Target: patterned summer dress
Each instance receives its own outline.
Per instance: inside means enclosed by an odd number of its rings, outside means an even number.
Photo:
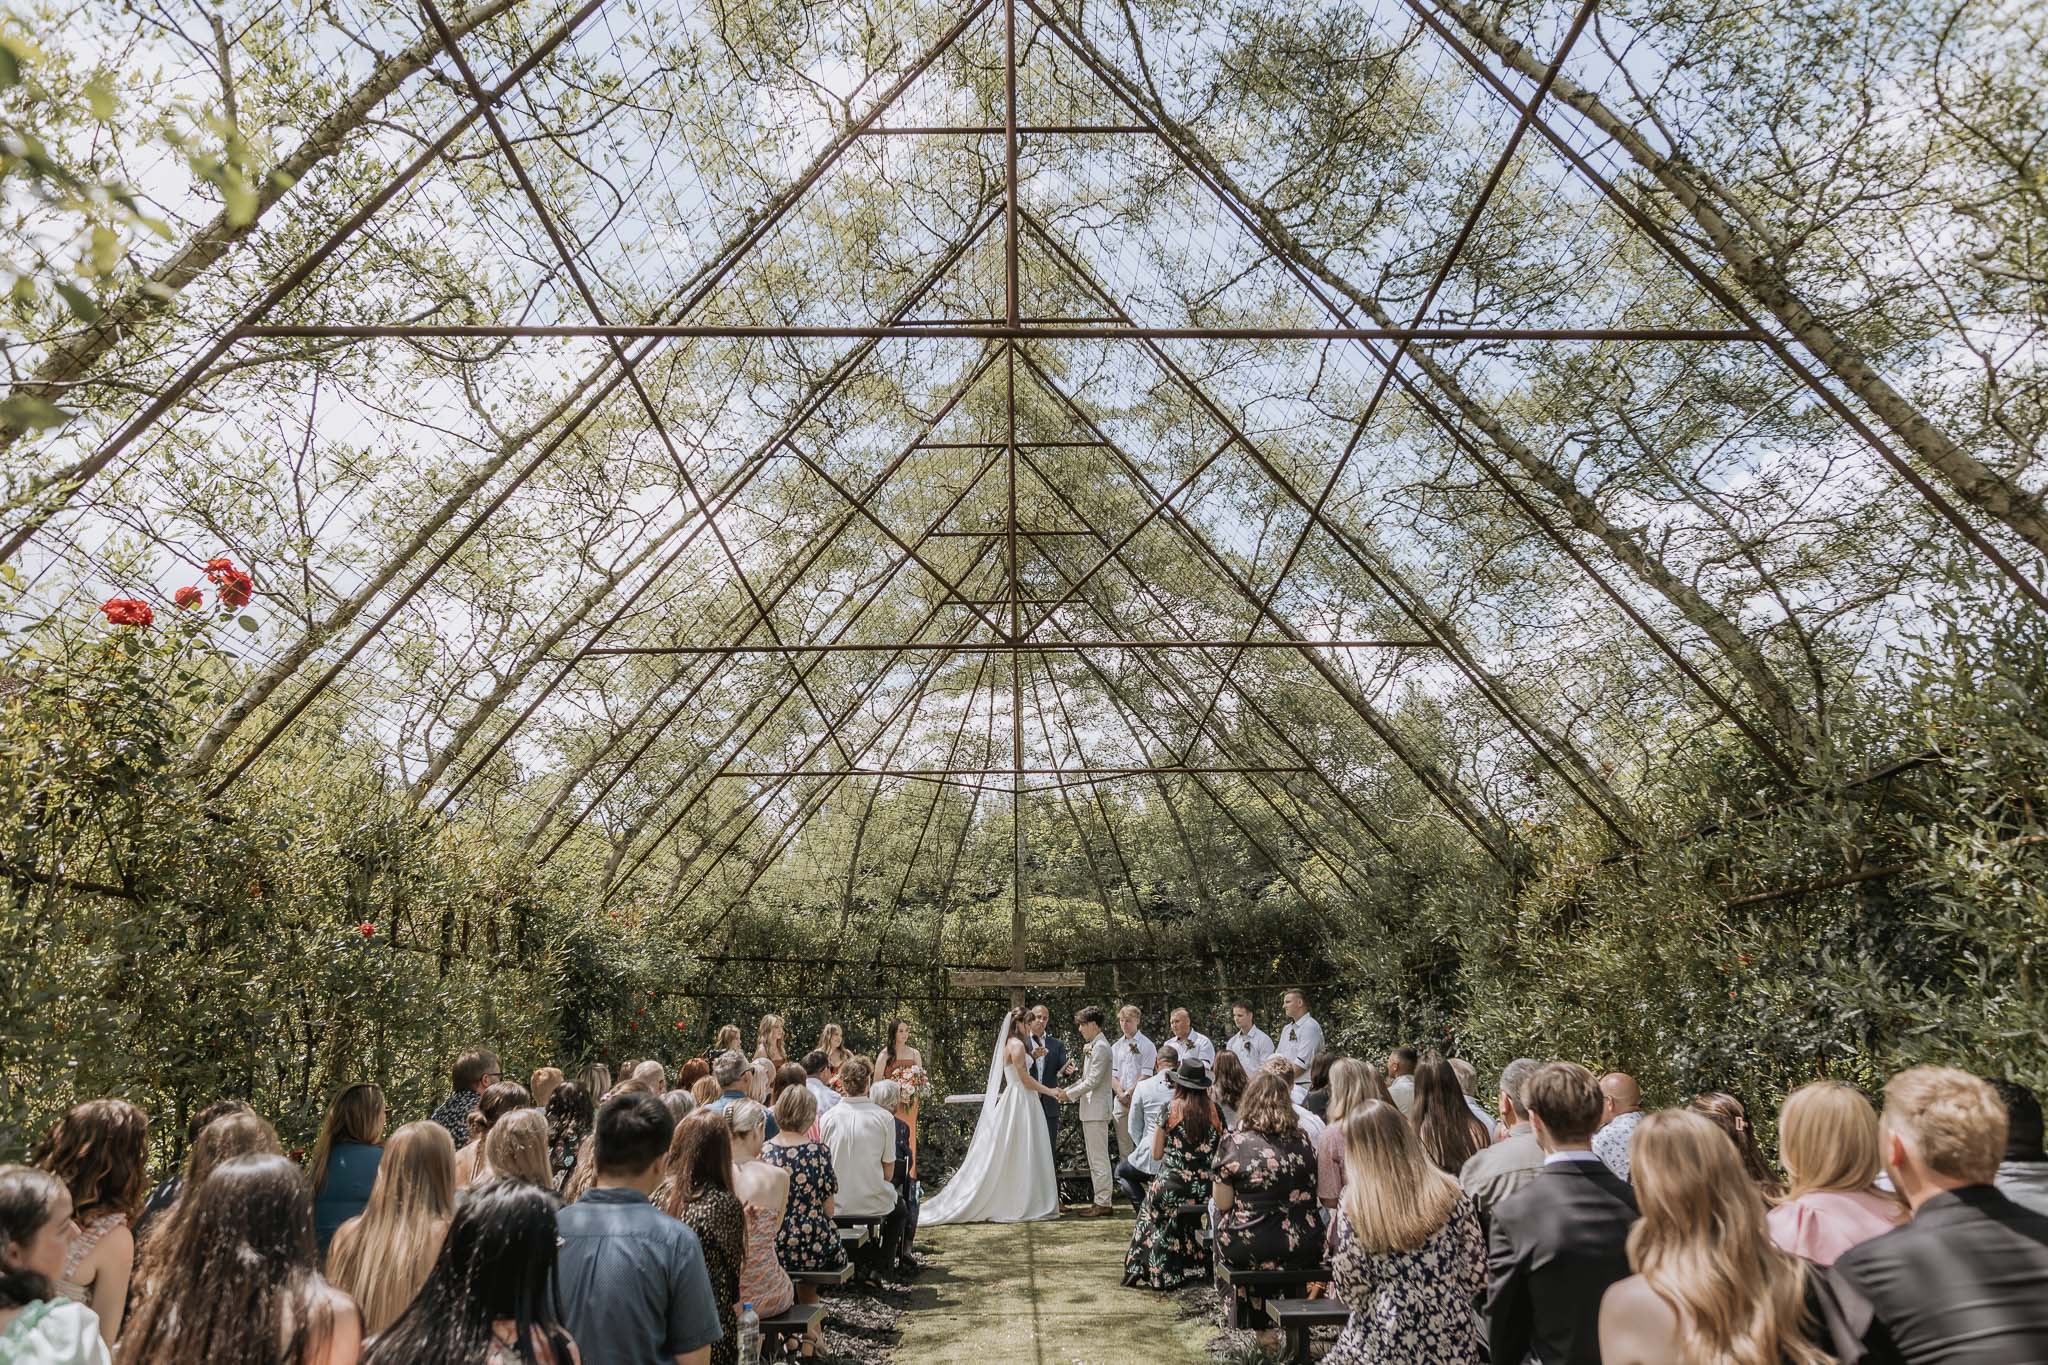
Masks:
[[[1485,1252],[1476,1212],[1469,1199],[1461,1195],[1444,1224],[1413,1250],[1375,1253],[1360,1247],[1341,1211],[1336,1220],[1332,1265],[1334,1297],[1351,1309],[1349,1320],[1335,1347],[1324,1357],[1324,1365],[1474,1365],[1482,1358],[1471,1303],[1487,1282]]]
[[[1213,1180],[1230,1185],[1233,1206],[1220,1216],[1214,1234],[1216,1256],[1234,1270],[1283,1270],[1314,1266],[1321,1262],[1325,1231],[1317,1201],[1317,1166],[1313,1148],[1299,1133],[1276,1139],[1258,1132],[1241,1129],[1228,1134],[1221,1143],[1212,1170]]]
[[[838,1186],[829,1150],[822,1142],[810,1141],[793,1147],[770,1141],[763,1149],[762,1158],[790,1172],[791,1184],[783,1220],[775,1242],[778,1261],[786,1271],[813,1271],[836,1270],[846,1265],[846,1252],[833,1222],[825,1213],[825,1202],[837,1194]]]
[[[1151,1181],[1134,1224],[1125,1264],[1123,1284],[1163,1290],[1208,1277],[1211,1270],[1209,1249],[1199,1236],[1200,1215],[1208,1203],[1211,1191],[1210,1169],[1221,1131],[1213,1123],[1201,1143],[1192,1145],[1185,1139],[1186,1123],[1177,1121],[1168,1128],[1159,1172]]]
[[[746,1252],[740,1275],[739,1300],[753,1304],[758,1316],[765,1319],[782,1313],[794,1303],[794,1291],[790,1278],[778,1260],[777,1251],[779,1215],[776,1210],[743,1205],[746,1221]]]
[[[728,1191],[714,1188],[696,1196],[683,1210],[679,1218],[699,1237],[723,1335],[712,1348],[712,1365],[737,1365],[736,1325],[741,1271],[746,1255],[746,1218],[740,1201]]]
[[[126,1225],[126,1214],[116,1212],[99,1215],[83,1226],[81,1234],[69,1247],[61,1275],[55,1283],[55,1288],[67,1298],[90,1307],[90,1286],[77,1283],[73,1278],[82,1264],[111,1230]]]

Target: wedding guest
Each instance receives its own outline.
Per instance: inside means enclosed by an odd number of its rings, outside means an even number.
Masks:
[[[1738,1098],[1726,1092],[1704,1092],[1694,1098],[1688,1108],[1716,1123],[1727,1135],[1738,1151],[1745,1171],[1767,1200],[1774,1201],[1782,1196],[1783,1189],[1765,1159],[1747,1118],[1746,1108]]]
[[[656,1196],[657,1206],[695,1233],[701,1247],[722,1335],[711,1350],[711,1365],[736,1365],[740,1274],[744,1264],[747,1233],[745,1213],[732,1188],[732,1149],[726,1112],[706,1110],[677,1125],[665,1162],[665,1182]]]
[[[1438,1054],[1431,1052],[1421,1060],[1412,1077],[1411,1102],[1406,1111],[1427,1156],[1448,1174],[1456,1177],[1473,1155],[1490,1145],[1489,1129],[1470,1113],[1454,1072]]]
[[[1414,1076],[1420,1060],[1418,1051],[1413,1046],[1401,1045],[1391,1050],[1387,1058],[1385,1068],[1388,1091],[1393,1101],[1403,1114],[1410,1114],[1414,1103]]]
[[[2013,1203],[1993,1186],[2006,1135],[2006,1110],[1989,1084],[1958,1069],[1922,1066],[1901,1072],[1886,1085],[1880,1128],[1881,1150],[1892,1183],[1912,1211],[1906,1222],[1845,1252],[1832,1267],[1831,1280],[1849,1339],[1836,1341],[1838,1355],[1879,1365],[1929,1365],[1957,1361],[2048,1361],[2048,1217]]]
[[[751,1302],[762,1319],[781,1314],[795,1301],[791,1280],[777,1258],[777,1245],[788,1201],[791,1180],[788,1170],[761,1158],[766,1140],[766,1110],[750,1101],[732,1106],[726,1113],[732,1150],[732,1191],[741,1203],[745,1221],[745,1256],[741,1268],[738,1294],[741,1302]]]
[[[1190,1012],[1184,1008],[1174,1008],[1169,1017],[1170,1033],[1169,1042],[1176,1048],[1183,1060],[1201,1061],[1205,1069],[1213,1069],[1216,1053],[1215,1044],[1205,1035],[1192,1029]]]
[[[1791,1182],[1784,1199],[1769,1211],[1767,1225],[1772,1241],[1782,1250],[1826,1267],[1850,1248],[1897,1225],[1906,1212],[1898,1200],[1877,1187],[1881,1166],[1878,1117],[1861,1091],[1840,1082],[1822,1081],[1803,1085],[1787,1097],[1779,1116],[1779,1150]]]
[[[471,1141],[470,1117],[478,1107],[485,1089],[503,1080],[500,1061],[494,1052],[483,1048],[462,1053],[453,1066],[451,1075],[452,1091],[433,1111],[429,1118],[445,1127],[458,1151]],[[604,1085],[609,1089],[610,1079],[607,1072]]]
[[[1118,1011],[1119,1038],[1113,1042],[1111,1083],[1114,1102],[1111,1127],[1116,1140],[1119,1163],[1129,1159],[1134,1149],[1134,1141],[1130,1126],[1131,1094],[1137,1085],[1155,1073],[1157,1058],[1156,1046],[1140,1031],[1141,1012],[1137,1006],[1126,1003]]]
[[[830,1066],[829,1056],[823,1051],[815,1049],[803,1057],[801,1065],[805,1073],[805,1085],[813,1097],[816,1116],[820,1119],[839,1103],[841,1095],[826,1079]]]
[[[531,1107],[531,1096],[524,1086],[516,1082],[502,1081],[487,1087],[469,1119],[470,1139],[458,1147],[456,1158],[456,1179],[458,1187],[465,1187],[473,1182],[482,1157],[483,1140],[492,1125],[505,1115],[519,1109]]]
[[[740,1028],[735,1024],[724,1024],[717,1032],[714,1043],[706,1057],[706,1061],[714,1061],[719,1052],[727,1051],[738,1052],[742,1051],[742,1040]]]
[[[571,1337],[555,1313],[546,1290],[558,1258],[558,1221],[555,1198],[544,1188],[524,1181],[490,1181],[476,1187],[458,1205],[433,1268],[410,1307],[366,1352],[363,1365],[409,1365],[429,1361],[449,1365],[503,1365],[530,1360],[535,1365],[574,1365],[582,1359]]]
[[[1285,1270],[1310,1268],[1321,1262],[1325,1229],[1317,1208],[1315,1149],[1301,1131],[1286,1079],[1275,1072],[1263,1069],[1247,1086],[1237,1128],[1222,1137],[1211,1166],[1215,1257],[1234,1270]],[[1271,1327],[1262,1302],[1254,1299],[1251,1310],[1254,1328]]]
[[[885,1219],[858,1259],[863,1279],[873,1282],[894,1266],[899,1254],[902,1214],[893,1182],[896,1147],[893,1117],[879,1108],[869,1093],[872,1071],[867,1059],[852,1055],[839,1070],[843,1101],[819,1121],[820,1135],[830,1151],[838,1183],[837,1214],[842,1215],[876,1216]]]
[[[1171,1074],[1179,1063],[1177,1050],[1170,1044],[1157,1050],[1154,1073],[1138,1084],[1132,1091],[1128,1122],[1133,1145],[1132,1153],[1118,1163],[1114,1178],[1135,1210],[1142,1203],[1147,1189],[1159,1167],[1153,1153],[1153,1135],[1163,1124],[1174,1094]]]
[[[179,1181],[180,1197],[149,1225],[141,1238],[126,1300],[132,1303],[163,1277],[165,1249],[176,1241],[175,1229],[197,1204],[190,1196],[225,1162],[245,1155],[283,1155],[277,1135],[269,1122],[247,1109],[226,1114],[204,1128],[188,1152]]]
[[[165,1250],[165,1272],[137,1302],[132,1321],[122,1333],[116,1358],[120,1365],[269,1365],[355,1365],[362,1341],[360,1313],[350,1296],[327,1283],[316,1270],[311,1191],[296,1165],[284,1156],[262,1154],[228,1160],[189,1195],[194,1203]]]
[[[2006,1106],[2008,1118],[2008,1130],[2005,1150],[1995,1180],[1996,1187],[2013,1202],[2048,1216],[2048,1153],[2043,1150],[2044,1127],[2042,1105],[2031,1090],[2011,1080],[1990,1082]]]
[[[1249,1000],[1239,998],[1231,1005],[1231,1015],[1235,1031],[1226,1042],[1226,1049],[1236,1055],[1246,1074],[1256,1072],[1275,1051],[1275,1046],[1270,1036],[1257,1026],[1255,1009]]]
[[[1326,1127],[1324,1120],[1309,1111],[1301,1101],[1293,1098],[1301,1089],[1296,1083],[1294,1064],[1291,1059],[1275,1054],[1264,1066],[1261,1073],[1278,1075],[1287,1085],[1290,1097],[1290,1106],[1296,1115],[1298,1124],[1304,1136],[1312,1146],[1319,1141]]]
[[[822,1078],[829,1084],[836,1080],[839,1071],[852,1054],[845,1048],[843,1027],[836,1023],[828,1023],[823,1026],[814,1050],[824,1052],[828,1061]]]
[[[1523,1099],[1523,1087],[1541,1064],[1533,1059],[1517,1058],[1502,1069],[1497,1090],[1497,1112],[1506,1136],[1470,1158],[1458,1174],[1461,1187],[1473,1201],[1484,1228],[1488,1226],[1493,1206],[1532,1180],[1544,1165],[1544,1153],[1535,1135]]]
[[[1486,1285],[1485,1255],[1476,1212],[1455,1181],[1424,1154],[1413,1127],[1390,1101],[1372,1097],[1329,1129],[1343,1148],[1344,1190],[1332,1230],[1332,1294],[1351,1311],[1341,1336],[1324,1359],[1325,1365],[1477,1365],[1482,1358],[1472,1303]],[[1364,1062],[1340,1062],[1333,1085],[1333,1114],[1343,1086],[1343,1068],[1354,1066],[1382,1090],[1376,1071]]]
[[[679,1361],[683,1365],[708,1365],[711,1345],[720,1339],[721,1327],[699,1239],[692,1230],[654,1206],[648,1197],[662,1181],[664,1161],[676,1126],[658,1099],[635,1093],[609,1100],[600,1108],[594,1132],[591,1188],[558,1215],[559,1256],[551,1286],[551,1305],[591,1365]],[[702,1122],[702,1110],[690,1120]]]
[[[1250,1077],[1237,1053],[1226,1051],[1218,1056],[1213,1079],[1212,1098],[1221,1116],[1226,1131],[1237,1126],[1239,1109]]]
[[[1496,1140],[1505,1131],[1499,1129],[1495,1119],[1475,1097],[1478,1089],[1477,1073],[1472,1063],[1463,1058],[1450,1058],[1449,1063],[1456,1075],[1468,1109],[1488,1132],[1490,1142]]]
[[[674,1088],[692,1092],[698,1081],[711,1075],[710,1063],[704,1057],[692,1057],[685,1060],[678,1068],[674,1083]]]
[[[758,1060],[766,1060],[778,1068],[788,1060],[786,1053],[786,1027],[782,1016],[774,1014],[764,1014],[758,1022],[753,1057]]]
[[[708,1075],[693,1083],[690,1093],[698,1108],[706,1108],[719,1099],[722,1093],[722,1088],[715,1077]]]
[[[557,1087],[565,1082],[565,1074],[559,1067],[545,1066],[533,1071],[529,1086],[535,1106],[544,1110]]]
[[[55,1284],[78,1229],[73,1217],[70,1191],[56,1176],[31,1166],[0,1165],[0,1348],[6,1360],[24,1365],[108,1365],[109,1355],[96,1315],[89,1308],[58,1293]]]
[[[1282,1009],[1288,1020],[1276,1042],[1276,1054],[1288,1057],[1295,1065],[1299,1074],[1306,1075],[1312,1072],[1315,1057],[1325,1049],[1323,1029],[1310,1012],[1304,992],[1298,988],[1290,988],[1283,994]],[[1304,1089],[1294,1097],[1298,1103],[1307,1094]]]
[[[668,1075],[666,1066],[658,1060],[650,1059],[637,1063],[631,1074],[631,1078],[650,1093],[658,1096],[668,1089]]]
[[[905,1275],[915,1274],[922,1269],[912,1253],[919,1203],[914,1169],[915,1155],[910,1146],[910,1132],[903,1113],[907,1107],[899,1082],[883,1079],[871,1083],[870,1096],[877,1106],[892,1117],[895,1137],[895,1154],[891,1182],[895,1189],[902,1223],[894,1269]]]
[[[559,1192],[566,1187],[577,1166],[580,1149],[592,1130],[596,1113],[592,1097],[580,1081],[568,1081],[557,1087],[545,1108],[549,1129],[549,1163],[551,1174],[550,1186]]]
[[[698,1106],[694,1097],[688,1090],[672,1090],[663,1093],[659,1098],[678,1124],[695,1111]]]
[[[737,1101],[751,1099],[758,1103],[762,1097],[751,1092],[757,1083],[752,1063],[738,1052],[728,1051],[717,1054],[712,1060],[713,1077],[718,1094],[708,1102],[699,1101],[703,1108],[721,1114]],[[771,1117],[769,1121],[769,1136],[773,1137],[777,1130]]]
[[[1351,1058],[1339,1058],[1330,1072],[1328,1124],[1316,1144],[1318,1200],[1323,1208],[1333,1210],[1339,1207],[1347,1178],[1345,1160],[1348,1140],[1341,1130],[1344,1123],[1375,1100],[1392,1106],[1376,1070],[1366,1063]]]
[[[472,1186],[495,1180],[518,1180],[552,1190],[552,1174],[549,1161],[549,1129],[545,1115],[538,1109],[529,1107],[511,1111],[493,1125],[485,1138]]]
[[[924,1076],[924,1065],[920,1051],[911,1042],[911,1025],[909,1020],[899,1017],[890,1021],[886,1035],[887,1040],[876,1058],[876,1066],[882,1078],[907,1086],[907,1111],[904,1117],[909,1133],[909,1147],[914,1160],[919,1142],[920,1095],[917,1086]]]
[[[1594,1136],[1593,1150],[1615,1175],[1626,1182],[1631,1179],[1629,1144],[1631,1137],[1642,1116],[1639,1087],[1633,1078],[1616,1070],[1602,1076],[1599,1083],[1603,1099],[1601,1126]]]
[[[147,1198],[133,1228],[133,1233],[139,1241],[154,1218],[176,1202],[181,1188],[182,1174],[174,1174],[155,1187]],[[238,1099],[221,1099],[208,1105],[191,1118],[186,1128],[185,1141],[187,1153],[196,1142],[201,1132],[214,1120],[229,1114],[252,1112],[249,1105]]]
[[[388,1116],[383,1093],[376,1084],[362,1083],[340,1090],[331,1102],[308,1162],[314,1199],[315,1235],[317,1249],[323,1258],[339,1225],[362,1212],[369,1198],[383,1153],[380,1143]]]
[[[1606,1289],[1598,1310],[1598,1359],[1605,1365],[1662,1365],[1674,1361],[1709,1361],[1731,1365],[1833,1365],[1833,1359],[1808,1332],[1807,1266],[1772,1244],[1765,1232],[1762,1203],[1747,1180],[1738,1155],[1708,1118],[1675,1108],[1649,1116],[1635,1129],[1633,1170],[1642,1215],[1625,1240],[1631,1274]]]
[[[1325,1050],[1317,1053],[1311,1065],[1306,1082],[1306,1092],[1298,1100],[1301,1107],[1319,1119],[1328,1122],[1329,1074],[1338,1058],[1335,1053]]]
[[[141,1108],[121,1099],[97,1099],[74,1106],[51,1127],[32,1155],[33,1164],[65,1182],[80,1232],[70,1246],[55,1283],[59,1292],[97,1313],[103,1337],[110,1347],[120,1334],[136,1252],[131,1226],[146,1190],[147,1116]]]
[[[404,1125],[388,1141],[370,1197],[362,1214],[343,1223],[334,1236],[327,1259],[330,1282],[353,1297],[361,1311],[365,1336],[374,1337],[386,1331],[412,1302],[434,1267],[455,1208],[454,1151],[443,1126],[428,1120]]]
[[[1521,1085],[1522,1100],[1545,1161],[1537,1176],[1493,1206],[1489,1236],[1487,1317],[1492,1361],[1519,1362],[1532,1352],[1546,1365],[1599,1365],[1599,1315],[1601,1299],[1609,1286],[1628,1275],[1627,1237],[1638,1215],[1632,1190],[1593,1155],[1590,1144],[1599,1120],[1602,1099],[1592,1074],[1574,1063],[1554,1062],[1536,1068]]]
[[[779,1263],[788,1271],[835,1271],[846,1263],[845,1249],[832,1220],[838,1184],[830,1152],[825,1144],[806,1135],[816,1122],[816,1103],[807,1089],[793,1088],[777,1098],[776,1113],[782,1132],[763,1147],[763,1159],[789,1173],[787,1206],[775,1241]],[[814,1288],[798,1285],[798,1298],[804,1302],[816,1301]]]
[[[1161,1123],[1150,1131],[1150,1154],[1157,1170],[1143,1196],[1126,1255],[1123,1284],[1165,1290],[1208,1277],[1212,1263],[1208,1245],[1199,1237],[1199,1219],[1212,1193],[1210,1172],[1221,1131],[1220,1118],[1208,1097],[1212,1078],[1203,1062],[1185,1059],[1168,1074],[1174,1092]]]
[[[614,1086],[613,1074],[609,1066],[601,1062],[592,1062],[582,1068],[576,1078],[591,1098],[593,1105],[598,1105]],[[464,1139],[457,1138],[456,1143],[459,1148]]]

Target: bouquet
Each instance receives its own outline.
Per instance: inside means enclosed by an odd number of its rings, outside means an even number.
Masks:
[[[895,1078],[902,1089],[906,1102],[913,1102],[922,1098],[931,1089],[931,1082],[926,1069],[920,1065],[914,1065],[897,1074]]]

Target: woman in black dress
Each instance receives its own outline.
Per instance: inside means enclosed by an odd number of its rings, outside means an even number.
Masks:
[[[1236,1127],[1223,1139],[1213,1164],[1213,1198],[1218,1215],[1214,1238],[1217,1258],[1234,1270],[1304,1270],[1321,1264],[1325,1232],[1317,1197],[1317,1167],[1314,1149],[1301,1130],[1285,1078],[1262,1070],[1247,1086]],[[1253,1302],[1250,1318],[1257,1327],[1269,1326],[1262,1303]]]
[[[1211,1194],[1210,1167],[1221,1131],[1220,1117],[1207,1095],[1212,1081],[1204,1063],[1192,1060],[1180,1063],[1172,1076],[1175,1092],[1164,1122],[1152,1134],[1152,1151],[1159,1168],[1147,1190],[1136,1219],[1126,1257],[1124,1284],[1163,1290],[1209,1276],[1211,1265],[1208,1247],[1200,1237],[1200,1220]]]

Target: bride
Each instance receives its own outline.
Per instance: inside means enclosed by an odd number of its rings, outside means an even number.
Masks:
[[[944,1189],[923,1204],[919,1217],[920,1226],[978,1222],[1009,1222],[1056,1218],[1059,1212],[1058,1184],[1044,1116],[1038,1097],[1059,1093],[1031,1079],[1025,1065],[1024,1013],[1020,1008],[1007,1015],[999,1031],[979,1115],[967,1154]]]

